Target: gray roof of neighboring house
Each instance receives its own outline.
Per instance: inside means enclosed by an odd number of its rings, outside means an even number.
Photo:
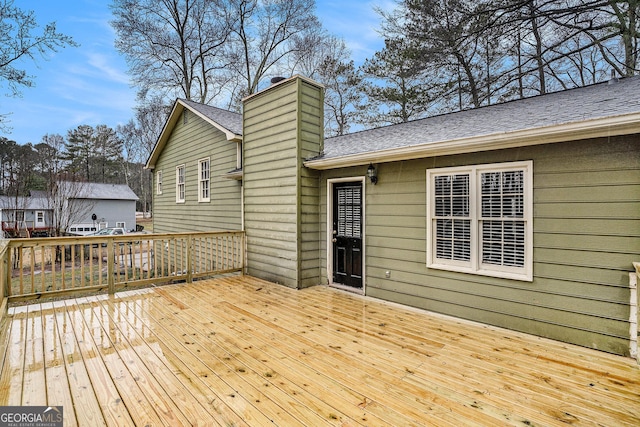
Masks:
[[[61,182],[60,185],[73,185],[76,190],[68,192],[73,195],[69,198],[80,199],[115,200],[138,200],[137,195],[126,185],[109,184],[99,183],[76,182],[72,183],[66,182]]]
[[[423,146],[444,141],[462,140],[493,135],[500,136],[514,132],[550,127],[640,112],[640,76],[623,78],[612,84],[607,82],[489,106],[436,116],[400,124],[377,128],[326,139],[323,154],[315,159],[322,160],[411,147],[419,145]]]
[[[0,209],[34,210],[46,210],[50,209],[49,206],[48,199],[43,197],[17,197],[19,198],[8,196],[0,196]]]
[[[242,135],[242,114],[230,111],[184,99],[180,99],[184,104],[197,111],[201,114],[207,117],[232,133],[238,135]]]

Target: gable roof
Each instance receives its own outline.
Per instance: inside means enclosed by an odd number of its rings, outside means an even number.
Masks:
[[[189,107],[193,112],[209,122],[214,126],[225,133],[230,140],[242,135],[242,116],[241,114],[200,103],[184,99],[177,100]]]
[[[242,141],[242,114],[233,112],[189,100],[179,98],[175,102],[171,112],[155,145],[144,168],[152,169],[154,168],[160,154],[164,148],[175,126],[180,119],[185,108],[204,120],[225,134],[227,140],[238,142]]]
[[[416,158],[472,152],[624,134],[640,133],[640,76],[573,89],[459,112],[451,113],[326,139],[324,145],[324,151],[320,156],[306,161],[305,166],[315,169],[327,169]]]
[[[62,186],[69,185],[76,188],[69,192],[73,194],[68,198],[73,199],[113,200],[138,200],[137,195],[126,185],[98,183],[91,183],[85,182],[79,183],[61,182],[58,184]]]
[[[45,197],[25,197],[21,196],[17,197],[9,196],[0,196],[0,210],[6,209],[7,210],[50,210],[48,199]]]

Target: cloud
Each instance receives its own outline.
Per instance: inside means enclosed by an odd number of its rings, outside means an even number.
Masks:
[[[118,67],[111,65],[115,62],[121,62],[120,58],[113,59],[115,58],[96,52],[89,52],[87,55],[88,59],[88,63],[93,69],[97,76],[101,76],[106,79],[116,83],[127,85],[131,82],[127,74],[123,70],[125,65],[120,63]]]

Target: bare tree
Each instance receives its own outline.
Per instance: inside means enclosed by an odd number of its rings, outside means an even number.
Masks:
[[[12,96],[20,95],[22,87],[30,87],[34,85],[33,76],[27,74],[25,70],[20,68],[18,62],[24,59],[36,60],[37,57],[46,58],[46,54],[68,46],[77,46],[72,38],[57,31],[55,22],[49,23],[39,30],[34,12],[26,11],[14,6],[13,0],[0,0],[0,81],[7,84],[7,88]],[[7,114],[0,114],[0,129],[6,130]]]
[[[228,14],[229,10],[224,0],[114,0],[111,7],[115,18],[111,23],[117,34],[116,47],[126,58],[134,84],[144,91],[150,90],[159,92],[170,97],[181,97],[205,103],[216,97],[224,83],[220,81],[220,71],[227,66],[223,46],[229,35],[231,26],[235,18]]]
[[[47,134],[42,137],[41,142],[34,147],[37,153],[37,164],[36,169],[45,180],[47,183],[54,182],[59,174],[63,169],[64,165],[63,156],[63,151],[65,148],[65,141],[62,135],[56,134]]]
[[[148,212],[151,205],[152,193],[152,173],[144,167],[162,130],[166,120],[171,110],[171,106],[165,104],[160,96],[155,95],[148,98],[139,97],[135,115],[135,119],[124,125],[118,126],[116,130],[124,148],[124,166],[127,179],[127,185],[134,189],[139,198],[140,208],[144,212]]]
[[[95,207],[95,203],[86,197],[87,189],[87,183],[79,181],[74,181],[72,176],[64,174],[60,174],[57,181],[51,183],[46,194],[48,208],[52,213],[52,228],[55,235],[60,236],[64,234],[72,224],[80,222],[90,214]]]
[[[270,72],[278,72],[287,64],[287,60],[302,49],[299,38],[314,32],[321,32],[321,26],[314,12],[315,0],[229,0],[230,14],[238,18],[232,29],[231,43],[227,44],[227,51],[231,60],[229,64],[234,73],[229,77],[237,83],[233,89],[232,98],[236,99],[256,92],[265,76]],[[310,45],[303,48],[309,49]]]

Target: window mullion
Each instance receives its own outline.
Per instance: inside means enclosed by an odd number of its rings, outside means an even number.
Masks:
[[[479,210],[481,205],[478,201],[481,196],[477,176],[477,172],[474,168],[470,174],[470,181],[469,185],[470,191],[470,201],[469,199],[470,206],[471,238],[471,269],[476,272],[479,268],[480,239],[479,234],[480,230],[480,226],[479,222],[480,214]]]

